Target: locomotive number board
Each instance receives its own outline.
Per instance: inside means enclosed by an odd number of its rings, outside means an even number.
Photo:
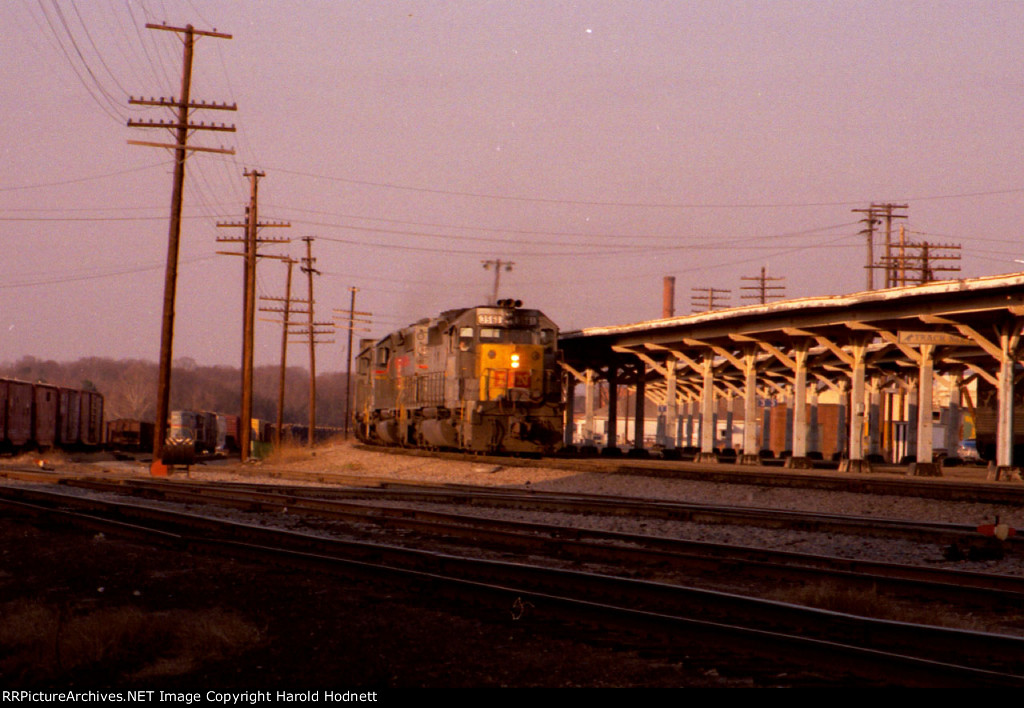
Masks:
[[[517,311],[510,311],[495,309],[493,310],[479,310],[477,313],[477,323],[481,325],[527,327],[536,327],[539,323],[538,316]]]

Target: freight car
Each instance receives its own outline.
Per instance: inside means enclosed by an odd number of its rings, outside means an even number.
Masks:
[[[375,341],[363,341],[357,364],[354,421],[357,437],[368,443],[457,449],[482,452],[543,453],[554,450],[560,444],[563,419],[561,380],[557,362],[557,326],[538,310],[522,309],[520,301],[504,300],[493,306],[449,310],[434,318],[426,318]]]
[[[100,446],[104,441],[104,400],[102,394],[95,391],[73,389],[42,383],[34,383],[10,379],[0,379],[0,448],[5,452],[16,452],[29,449],[47,449],[55,447],[70,449],[88,449]]]
[[[155,432],[155,423],[133,419],[117,419],[107,422],[107,444],[110,449],[116,450],[138,452],[148,452],[153,450],[153,439]]]

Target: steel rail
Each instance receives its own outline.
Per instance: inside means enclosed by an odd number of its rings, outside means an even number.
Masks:
[[[411,448],[381,447],[362,444],[357,448],[400,456],[433,457],[455,461],[466,461],[513,467],[537,466],[568,471],[640,476],[731,484],[850,492],[866,494],[882,494],[953,501],[966,501],[1017,505],[1024,504],[1024,485],[1001,482],[968,482],[946,478],[928,479],[889,478],[878,475],[843,475],[781,469],[777,467],[749,467],[723,462],[715,464],[653,459],[574,457],[558,456],[539,459],[526,459],[424,450]],[[906,468],[896,465],[879,465],[879,472],[905,475]],[[261,470],[248,470],[247,474],[260,475]]]
[[[959,543],[972,540],[980,543],[986,540],[973,525],[932,522],[922,522],[876,517],[862,517],[814,512],[792,511],[760,507],[716,505],[591,494],[501,490],[491,487],[468,488],[464,486],[439,488],[413,487],[400,484],[389,484],[383,488],[361,487],[341,487],[319,490],[317,494],[339,499],[365,498],[412,502],[457,504],[526,510],[600,514],[665,519],[695,523],[722,524],[742,524],[764,528],[778,528],[819,532],[848,533],[885,538],[901,538],[920,541],[923,537],[940,544]],[[1024,537],[1013,536],[1003,543],[1005,550],[1024,549]]]
[[[658,633],[659,640],[670,643],[699,636],[718,642],[735,643],[775,656],[800,656],[830,670],[856,668],[864,676],[905,685],[1024,685],[1023,638],[876,620],[727,594],[571,571],[549,569],[496,561],[468,559],[377,544],[329,539],[133,505],[88,501],[108,514],[134,518],[138,526],[156,526],[166,539],[166,531],[201,533],[203,537],[183,537],[191,549],[201,547],[237,557],[252,554],[254,558],[308,567],[336,569],[347,575],[354,571],[379,578],[382,572],[403,583],[413,582],[456,591],[461,600],[496,595],[505,606],[529,607],[537,616],[552,612],[563,619],[566,611],[590,621]],[[73,497],[49,493],[50,505],[74,504]],[[51,508],[37,513],[65,513]]]
[[[130,491],[173,501],[218,504],[253,511],[270,511],[312,515],[405,529],[448,539],[456,538],[537,553],[565,555],[588,561],[667,567],[686,572],[740,571],[760,577],[809,581],[837,580],[845,584],[878,589],[882,593],[925,595],[935,599],[954,600],[990,606],[994,601],[1017,605],[1024,599],[1024,578],[798,553],[540,523],[510,521],[406,507],[385,507],[329,501],[299,493],[303,489],[280,491],[272,487],[235,489],[233,484],[186,484],[152,480],[119,484],[94,480],[81,480],[68,483],[100,491]]]

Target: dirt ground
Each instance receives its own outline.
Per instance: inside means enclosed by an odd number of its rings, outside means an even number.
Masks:
[[[40,526],[5,514],[0,520],[0,684],[6,689],[316,690],[356,690],[421,687],[710,686],[744,685],[744,680],[723,678],[714,667],[682,657],[653,657],[608,645],[585,630],[513,619],[513,608],[455,607],[416,588],[391,587],[331,576],[301,574],[237,559],[198,556],[186,551],[143,544],[79,530]]]

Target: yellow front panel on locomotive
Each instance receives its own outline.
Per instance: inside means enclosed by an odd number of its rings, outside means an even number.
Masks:
[[[543,395],[544,378],[543,373],[543,346],[522,344],[502,344],[481,344],[477,361],[477,376],[479,380],[480,401],[491,401],[501,399],[518,400],[537,399]]]

